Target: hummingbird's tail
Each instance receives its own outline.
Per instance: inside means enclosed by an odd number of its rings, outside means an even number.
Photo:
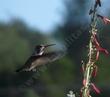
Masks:
[[[22,72],[23,68],[22,66],[21,68],[17,69],[16,72]]]
[[[25,72],[36,71],[36,69],[27,68],[23,66],[23,67],[20,68],[15,71],[17,72]]]

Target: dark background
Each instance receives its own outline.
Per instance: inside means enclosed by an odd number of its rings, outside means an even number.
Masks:
[[[41,32],[35,29],[30,28],[24,21],[19,19],[13,18],[11,22],[8,23],[0,22],[0,97],[66,97],[69,90],[73,90],[75,92],[79,93],[82,86],[82,82],[83,76],[81,69],[81,60],[87,61],[87,48],[89,37],[89,26],[90,20],[88,13],[90,7],[86,1],[87,0],[64,0],[64,4],[65,10],[62,15],[62,23],[57,25],[56,26],[56,27],[52,32],[51,36],[41,34]],[[39,69],[37,73],[17,73],[14,71],[25,63],[25,62],[31,54],[36,44],[45,44],[55,42],[57,41],[58,44],[56,48],[61,50],[66,48],[66,52],[67,52],[66,56],[57,61],[54,62],[48,65],[44,66]],[[100,53],[100,58],[98,62],[97,61],[98,70],[98,74],[95,79],[92,80],[101,91],[101,94],[96,94],[93,90],[92,93],[93,97],[109,97],[110,95],[110,75],[109,77],[110,71],[110,56],[107,56],[102,53]],[[101,20],[98,22],[99,26],[98,28],[99,32],[99,38],[101,46],[105,48],[110,52],[110,25],[104,25]],[[76,7],[72,5],[74,1],[76,6]],[[50,50],[54,49],[55,50],[56,49],[52,48]]]

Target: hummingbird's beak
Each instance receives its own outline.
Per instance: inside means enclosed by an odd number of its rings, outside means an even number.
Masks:
[[[55,44],[51,44],[43,46],[46,48],[50,46],[57,45]]]

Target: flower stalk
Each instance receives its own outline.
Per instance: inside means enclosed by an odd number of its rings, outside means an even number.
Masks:
[[[97,68],[96,63],[99,58],[100,51],[101,52],[103,52],[108,55],[109,54],[107,50],[101,47],[99,41],[98,43],[97,32],[98,34],[97,25],[97,19],[100,18],[105,22],[107,23],[110,22],[110,20],[109,19],[102,16],[98,14],[97,13],[97,7],[101,7],[101,2],[100,0],[96,0],[95,5],[94,3],[94,8],[92,9],[90,9],[89,15],[91,15],[91,19],[90,32],[89,30],[90,34],[89,48],[88,57],[88,61],[85,65],[84,63],[82,67],[84,73],[83,86],[81,90],[81,97],[91,97],[90,93],[91,89],[92,88],[96,93],[100,93],[100,91],[94,84],[94,82],[93,84],[91,80],[94,76],[95,78],[97,73]]]

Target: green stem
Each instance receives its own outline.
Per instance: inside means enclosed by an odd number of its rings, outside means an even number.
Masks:
[[[84,85],[82,89],[82,97],[91,97],[90,92],[91,81],[93,70],[94,70],[93,67],[94,66],[96,61],[94,57],[94,54],[96,54],[94,47],[93,40],[93,35],[96,31],[97,17],[96,13],[97,9],[96,11],[97,7],[95,6],[94,5],[93,15],[92,13],[91,24],[90,33],[91,37],[90,35],[89,48],[89,59],[86,65],[86,68],[84,72],[84,79],[85,83],[83,83]]]

